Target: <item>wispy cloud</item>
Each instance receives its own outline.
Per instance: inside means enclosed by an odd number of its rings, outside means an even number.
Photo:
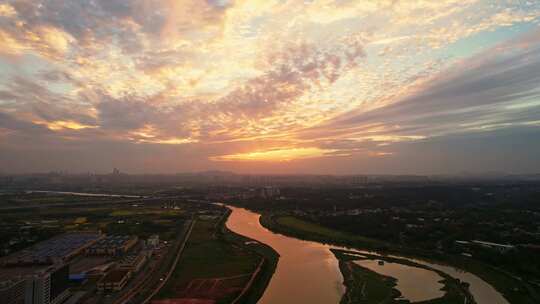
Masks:
[[[401,143],[424,141],[456,134],[468,134],[521,127],[536,128],[539,117],[539,34],[536,30],[540,16],[540,4],[534,2],[498,3],[477,0],[457,1],[306,1],[248,0],[226,1],[170,0],[100,0],[96,1],[8,0],[0,4],[0,145],[30,150],[32,140],[71,149],[91,141],[113,143],[139,149],[178,149],[178,155],[200,158],[199,164],[224,166],[242,160],[310,160],[359,155],[375,158],[394,157],[400,153],[395,147]]]
[[[353,133],[361,126],[379,125],[382,135],[390,130],[398,134],[418,134],[422,136],[438,136],[452,133],[467,132],[483,125],[495,125],[502,122],[506,124],[529,122],[538,120],[538,105],[534,101],[540,99],[540,46],[537,31],[519,39],[504,43],[482,53],[462,61],[416,86],[411,94],[392,100],[388,104],[369,111],[358,109],[333,118],[327,123],[317,128],[324,129],[341,130],[346,134],[349,128]]]

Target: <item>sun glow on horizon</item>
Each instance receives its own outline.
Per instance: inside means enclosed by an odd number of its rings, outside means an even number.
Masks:
[[[332,149],[323,149],[312,147],[306,148],[288,148],[268,150],[234,154],[211,157],[211,160],[218,161],[269,161],[267,162],[276,161],[281,162],[302,159],[323,157],[337,151]]]

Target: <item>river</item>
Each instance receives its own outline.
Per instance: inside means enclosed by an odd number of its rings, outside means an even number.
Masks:
[[[418,267],[415,267],[398,263],[390,263],[392,262],[381,263],[377,260],[367,259],[363,259],[355,261],[356,264],[385,276],[389,276],[397,279],[395,288],[401,292],[402,298],[413,302],[420,302],[438,298],[444,296],[444,291],[441,289],[445,286],[440,282],[444,279],[439,274],[434,271]],[[422,284],[418,284],[418,282],[422,282]]]
[[[345,291],[342,277],[337,260],[329,250],[330,246],[314,242],[301,240],[274,233],[261,226],[259,222],[260,215],[244,209],[227,206],[233,210],[226,223],[227,228],[237,233],[269,245],[281,255],[275,272],[266,290],[258,303],[263,304],[292,303],[306,303],[319,304],[338,303]]]
[[[329,249],[334,248],[347,249],[315,242],[301,240],[275,233],[263,227],[259,221],[260,215],[245,209],[228,206],[232,211],[226,223],[227,228],[237,233],[261,242],[272,247],[280,256],[276,270],[267,288],[258,303],[263,304],[288,303],[302,303],[323,304],[338,303],[345,291],[342,274],[339,269],[338,262]],[[409,259],[414,262],[425,265],[444,272],[450,275],[470,284],[470,290],[477,304],[508,304],[501,294],[496,291],[493,287],[473,274],[450,267],[426,262],[421,260]],[[398,256],[394,256],[403,259],[409,258]]]

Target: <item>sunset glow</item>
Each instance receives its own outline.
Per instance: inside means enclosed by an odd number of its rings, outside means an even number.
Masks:
[[[324,150],[317,148],[291,148],[287,149],[280,149],[264,151],[260,151],[237,154],[227,155],[217,157],[212,160],[218,161],[289,161],[297,159],[303,159],[307,158],[320,157],[324,156],[333,151]]]
[[[154,155],[153,168],[161,172],[215,169],[235,170],[239,163],[251,161],[250,171],[358,172],[384,170],[391,172],[466,170],[473,164],[479,170],[514,168],[529,171],[535,152],[509,157],[500,148],[483,151],[472,147],[466,163],[443,166],[465,147],[492,145],[507,148],[512,141],[526,143],[538,134],[540,66],[540,1],[392,1],[204,0],[104,0],[100,1],[0,0],[0,142],[3,159],[13,171],[68,169],[87,171],[96,166],[102,171],[117,166],[136,171],[146,170],[136,165]],[[49,145],[58,150],[48,164],[18,160],[21,154],[30,157]],[[74,143],[88,161],[83,163],[71,157]],[[296,167],[296,160],[309,161],[310,167]],[[334,159],[341,166],[329,166],[325,162]],[[426,167],[412,167],[413,159]]]

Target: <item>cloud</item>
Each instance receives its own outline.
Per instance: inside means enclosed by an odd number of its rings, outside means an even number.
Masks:
[[[530,44],[537,35],[529,35],[524,38],[501,45],[468,59],[441,73],[414,88],[414,92],[369,111],[358,109],[332,119],[327,123],[317,128],[324,134],[324,130],[339,130],[333,135],[370,138],[366,131],[370,126],[379,125],[380,129],[374,135],[387,133],[401,135],[416,135],[422,138],[457,133],[477,132],[484,126],[496,126],[505,127],[538,121],[539,104],[532,102],[540,97],[540,48],[538,44]]]
[[[287,153],[305,161],[362,155],[375,158],[400,154],[393,147],[410,142],[425,141],[455,133],[474,133],[521,127],[534,128],[538,119],[538,30],[508,41],[538,24],[540,7],[537,3],[489,3],[481,1],[297,1],[99,0],[95,1],[9,0],[0,5],[0,107],[4,124],[0,133],[4,145],[32,148],[22,139],[73,149],[78,144],[95,141],[135,147],[142,150],[161,145],[200,157],[206,165],[210,160],[235,159],[252,155],[281,157]]]
[[[16,118],[11,115],[4,113],[0,112],[0,128],[11,130],[16,130],[18,131],[43,133],[45,130],[44,128],[35,124],[22,120]]]
[[[102,96],[102,101],[96,105],[99,117],[100,126],[106,129],[126,129],[128,130],[140,128],[154,119],[157,114],[156,110],[150,105],[147,106],[145,102],[136,100],[132,101],[128,100],[114,100],[107,96]]]
[[[238,110],[246,116],[256,118],[261,114],[266,115],[273,109],[279,106],[285,106],[298,98],[307,91],[332,84],[351,68],[357,64],[357,60],[365,56],[361,46],[357,45],[353,48],[337,45],[338,51],[334,53],[320,51],[312,45],[303,43],[272,54],[268,58],[271,69],[260,76],[249,80],[240,88],[232,92],[219,101],[225,107],[225,111],[234,113]]]
[[[15,77],[10,79],[10,81],[5,89],[0,91],[0,102],[2,102],[2,110],[7,110],[18,114],[21,118],[24,117],[29,120],[50,121],[70,120],[74,121],[78,121],[84,124],[95,124],[95,120],[90,114],[87,105],[83,104],[77,104],[74,100],[63,95],[54,92],[38,82],[28,79],[20,77]]]

